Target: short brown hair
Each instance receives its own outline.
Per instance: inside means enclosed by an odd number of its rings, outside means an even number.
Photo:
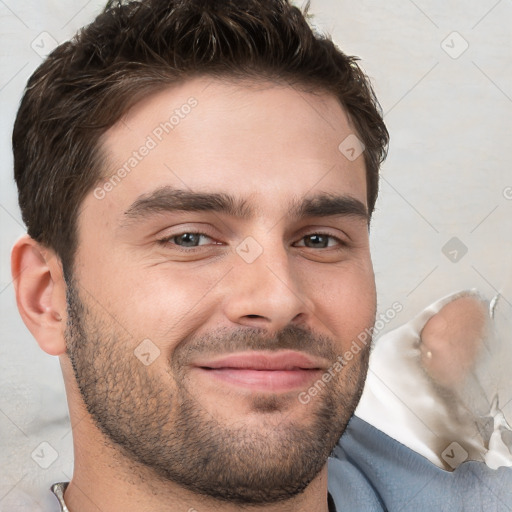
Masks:
[[[101,153],[101,136],[131,107],[144,95],[199,75],[240,78],[272,79],[294,86],[334,94],[345,109],[365,147],[369,213],[373,212],[378,190],[379,168],[386,155],[389,136],[382,118],[381,110],[369,81],[357,63],[357,58],[344,55],[329,38],[313,31],[307,22],[309,2],[302,12],[287,0],[161,0],[111,1],[94,22],[80,31],[74,38],[55,49],[29,79],[14,126],[13,137],[14,169],[23,219],[32,238],[56,251],[69,275],[77,246],[76,223],[80,206],[85,196],[102,177],[104,163]]]

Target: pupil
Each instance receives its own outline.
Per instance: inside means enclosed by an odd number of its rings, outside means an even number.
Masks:
[[[306,240],[307,240],[306,245],[309,247],[318,247],[319,245],[322,247],[326,247],[327,241],[327,237],[326,237],[322,235],[312,235],[308,236]]]
[[[198,241],[199,239],[198,235],[197,235],[193,233],[186,233],[177,238],[179,239],[180,245],[185,246],[191,247],[192,246],[197,246]]]

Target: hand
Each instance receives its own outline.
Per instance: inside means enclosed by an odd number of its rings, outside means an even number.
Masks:
[[[421,333],[420,349],[421,353],[421,362],[425,370],[436,383],[446,388],[452,389],[463,382],[475,363],[485,338],[489,323],[486,303],[474,296],[466,296],[454,300],[446,305],[426,323]]]

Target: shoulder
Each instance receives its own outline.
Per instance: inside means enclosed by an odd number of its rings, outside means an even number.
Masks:
[[[427,459],[354,415],[333,452],[333,456],[329,461],[329,490],[335,501],[339,512],[345,510],[399,510],[406,505],[408,509],[418,512],[436,510],[471,511],[512,509],[512,469],[503,467],[495,471],[481,462],[469,461],[462,464],[453,472],[446,471],[436,466]],[[347,504],[346,495],[349,501],[357,498],[352,508]],[[367,500],[368,507],[363,506],[360,499]]]

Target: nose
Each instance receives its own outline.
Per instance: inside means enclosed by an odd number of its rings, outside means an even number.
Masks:
[[[295,268],[285,247],[281,245],[272,250],[267,248],[253,261],[244,259],[241,252],[235,258],[235,266],[230,273],[229,288],[224,295],[224,314],[234,324],[264,329],[273,333],[291,324],[297,324],[304,323],[313,312],[313,304],[301,286],[300,275]]]

